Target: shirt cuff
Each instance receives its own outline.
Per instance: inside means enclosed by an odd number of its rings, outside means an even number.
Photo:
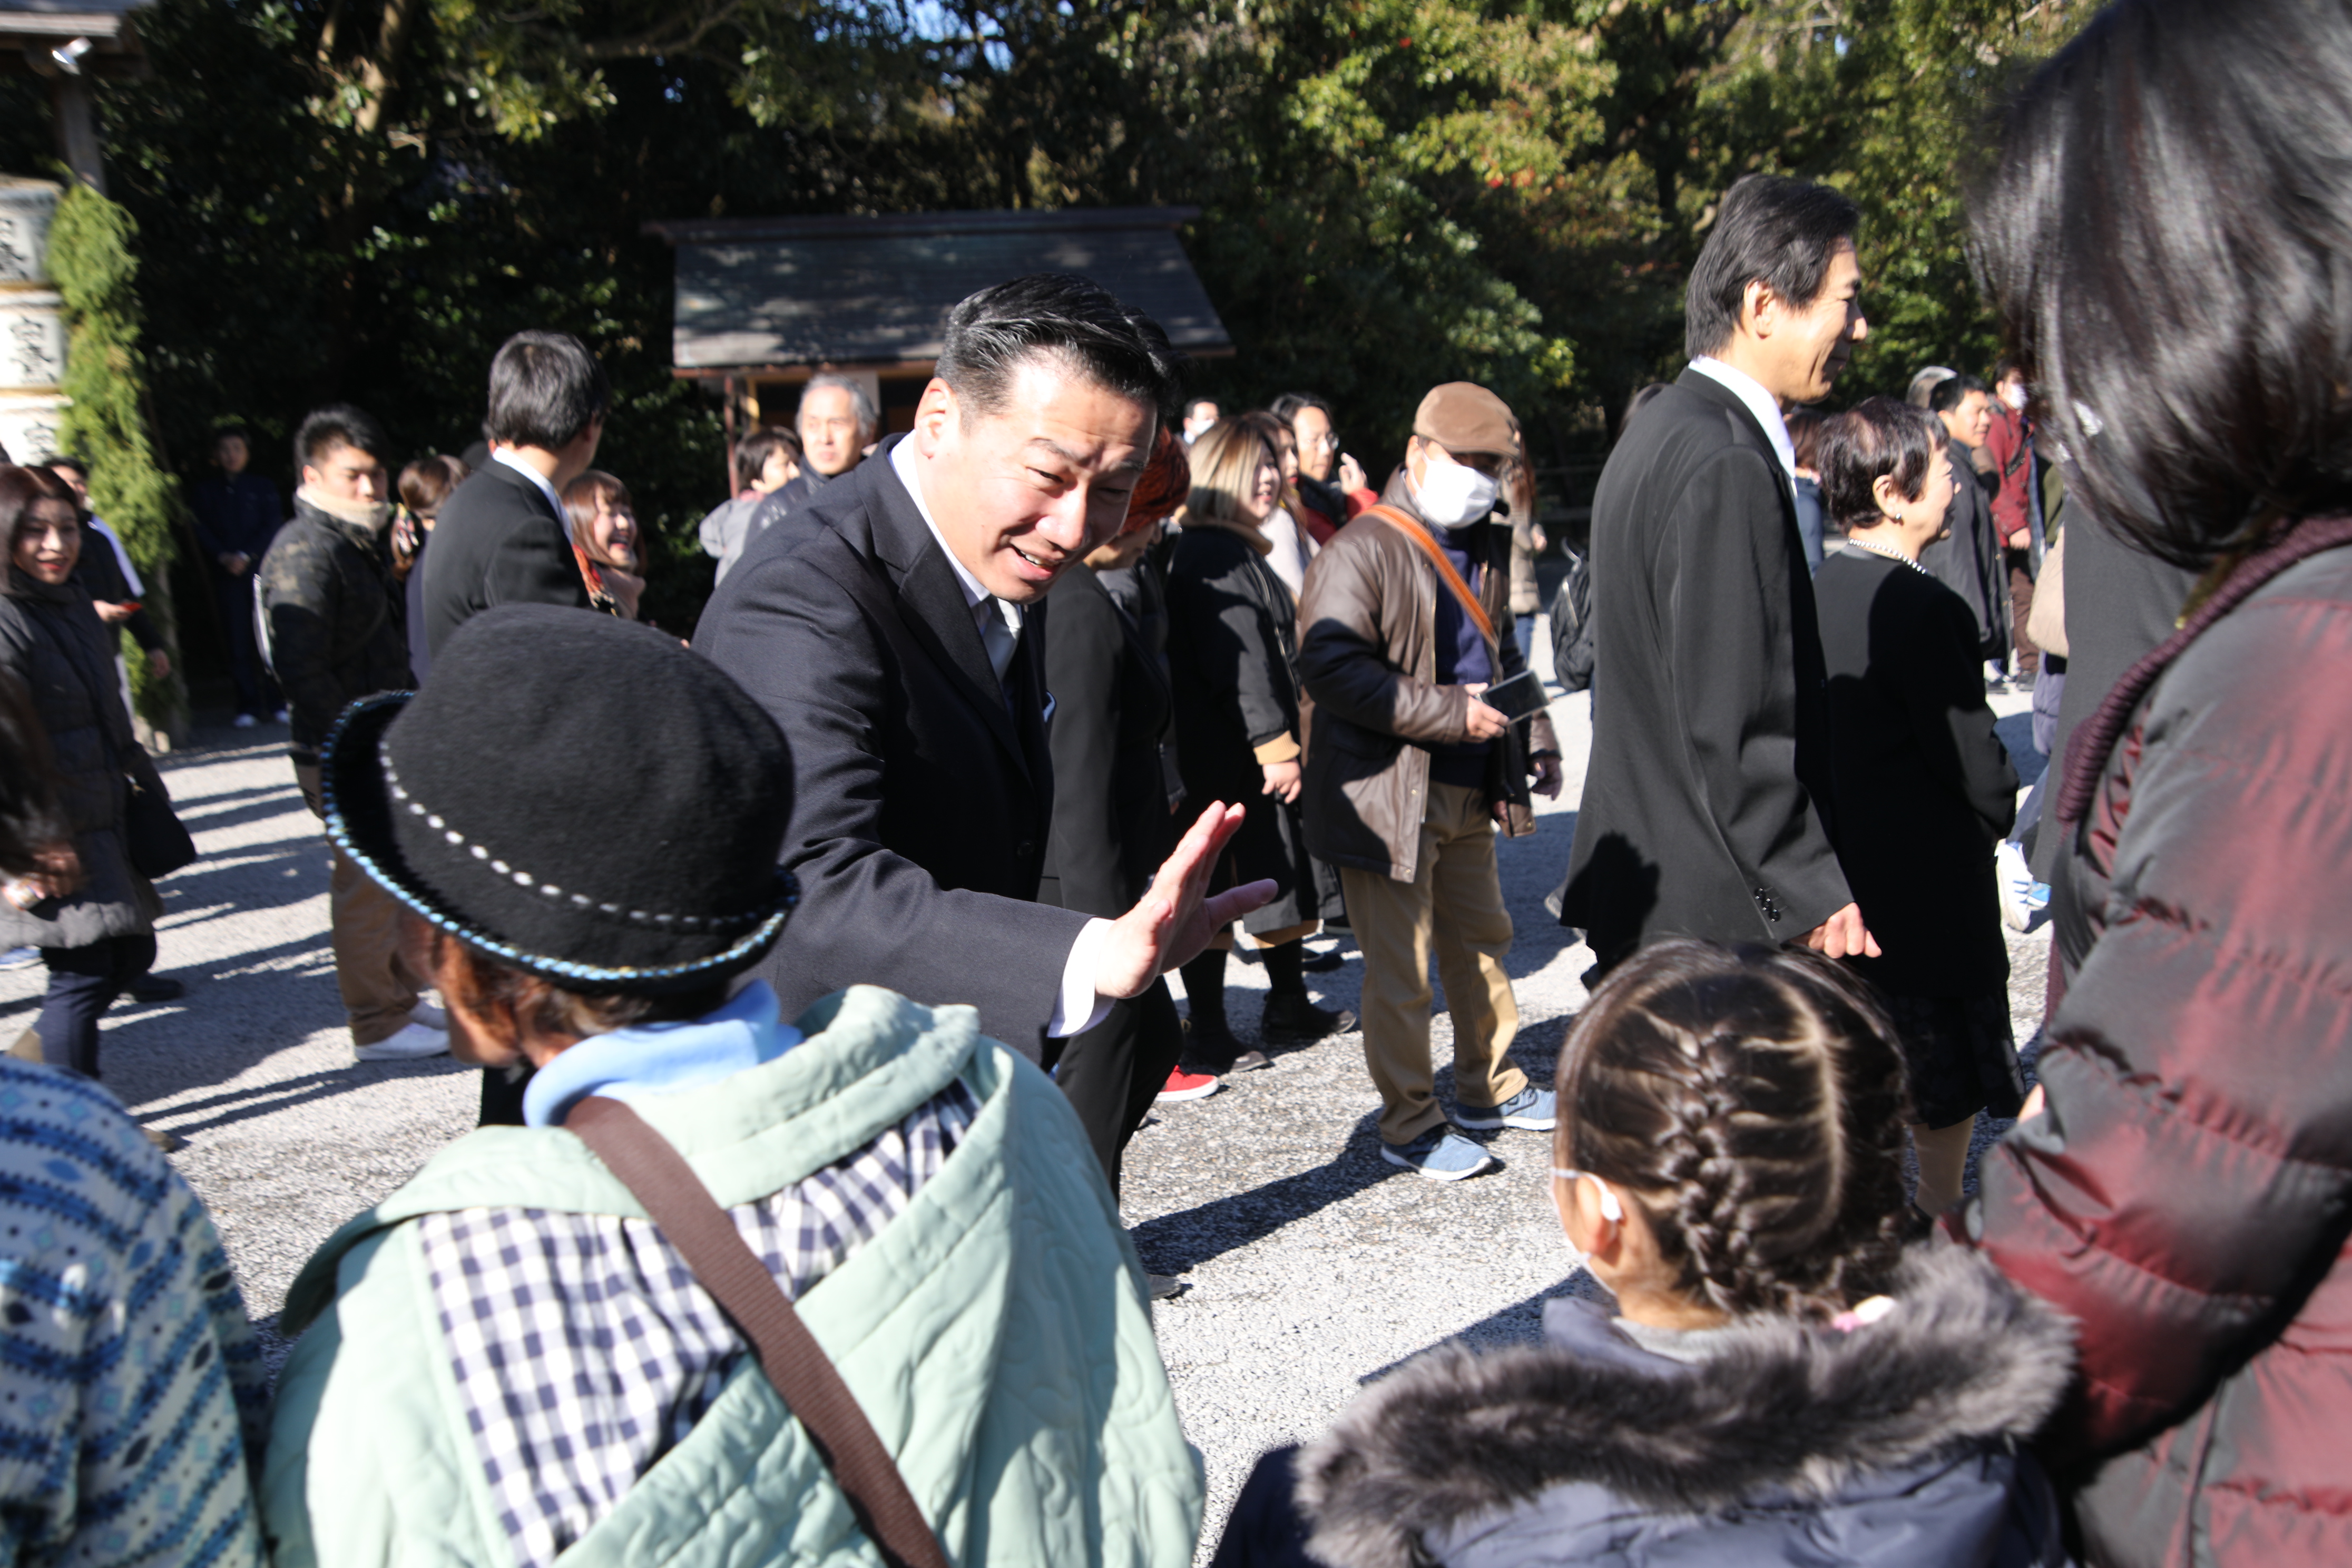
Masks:
[[[1098,994],[1094,987],[1100,949],[1114,926],[1112,921],[1098,918],[1088,920],[1070,949],[1059,994],[1044,1032],[1048,1037],[1065,1038],[1082,1034],[1104,1021],[1116,999]]]

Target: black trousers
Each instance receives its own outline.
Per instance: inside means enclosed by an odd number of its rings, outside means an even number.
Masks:
[[[99,1077],[99,1019],[108,1006],[154,962],[158,946],[152,932],[109,939],[78,948],[40,950],[48,975],[48,984],[35,1028],[40,1038],[43,1062],[95,1079]]]
[[[255,571],[261,564],[257,559],[246,574],[236,577],[216,570],[212,577],[239,712],[266,719],[283,704],[278,689],[260,658],[255,626]]]
[[[1077,1113],[1115,1194],[1119,1189],[1123,1150],[1140,1125],[1178,1060],[1183,1043],[1181,1021],[1163,979],[1137,997],[1115,1003],[1103,1022],[1079,1036],[1045,1044],[1050,1058],[1045,1062]]]

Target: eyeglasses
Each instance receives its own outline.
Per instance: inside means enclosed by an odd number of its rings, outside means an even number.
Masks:
[[[1593,1173],[1572,1169],[1555,1167],[1550,1171],[1554,1177],[1572,1183],[1580,1179],[1591,1179],[1600,1189],[1601,1196],[1601,1211],[1605,1218],[1612,1222],[1622,1223],[1625,1214],[1617,1196],[1603,1179]]]

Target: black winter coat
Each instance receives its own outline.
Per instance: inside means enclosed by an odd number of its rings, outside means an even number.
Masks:
[[[1045,676],[1055,705],[1049,733],[1056,788],[1045,872],[1054,902],[1089,915],[1117,919],[1139,900],[1174,839],[1160,763],[1160,745],[1171,725],[1172,700],[1162,660],[1139,625],[1116,603],[1092,570],[1080,565],[1067,569],[1048,593],[1052,633],[1045,640]]]
[[[1802,937],[1851,900],[1826,825],[1829,753],[1828,707],[1813,595],[1790,481],[1758,420],[1727,386],[1689,370],[1632,422],[1607,463],[1595,498],[1591,563],[1597,675],[1591,757],[1560,910],[1563,923],[1583,927],[1604,966],[1665,935],[1776,943]]]
[[[286,516],[276,485],[255,474],[247,472],[233,476],[224,475],[196,481],[191,488],[190,500],[197,539],[205,552],[205,567],[216,577],[232,582],[217,559],[222,554],[242,554],[257,563],[266,552]]]
[[[107,939],[147,932],[163,909],[152,886],[131,866],[121,829],[131,779],[168,799],[152,762],[135,740],[121,698],[112,632],[100,622],[86,593],[72,584],[49,586],[9,565],[5,593],[0,593],[0,668],[26,686],[49,741],[58,775],[58,807],[71,831],[86,881],[75,893],[25,912],[0,900],[0,945],[79,948]]]
[[[1968,607],[1942,584],[1909,564],[1851,546],[1825,562],[1814,579],[1832,710],[1833,834],[1843,870],[1885,957],[1853,961],[1876,983],[1902,995],[1955,997],[2002,992],[2010,971],[1995,882],[1994,847],[2012,824],[2018,779],[1987,704]]]
[[[1969,608],[1974,620],[1979,661],[2003,659],[2010,647],[2011,604],[2006,561],[1997,536],[1984,480],[1975,472],[1973,450],[1948,436],[1945,444],[1954,479],[1953,496],[1947,511],[1948,536],[1927,545],[1921,552],[1920,565],[1956,593]]]
[[[1871,1568],[2053,1568],[2065,1561],[2054,1494],[2034,1460],[2018,1451],[2063,1394],[2070,1371],[2070,1328],[2060,1316],[1958,1247],[1916,1248],[1896,1278],[1893,1311],[1849,1332],[1823,1323],[1759,1314],[1706,1335],[1694,1362],[1653,1352],[1617,1328],[1599,1304],[1564,1296],[1546,1304],[1544,1344],[1482,1354],[1454,1345],[1430,1352],[1375,1384],[1296,1458],[1295,1514],[1275,1476],[1288,1454],[1269,1456],[1239,1500],[1213,1568],[1685,1568],[1795,1563]]]
[[[1299,808],[1264,793],[1263,765],[1301,757],[1298,688],[1294,671],[1297,656],[1297,604],[1253,542],[1229,528],[1197,522],[1186,527],[1176,542],[1167,579],[1175,725],[1188,813],[1195,816],[1213,801],[1244,804],[1248,813],[1212,884],[1213,891],[1262,879],[1272,879],[1280,889],[1273,901],[1244,920],[1245,931],[1276,931],[1318,919],[1325,912],[1317,873],[1306,848]]]
[[[2048,1106],[1983,1158],[1979,1202],[1963,1213],[1967,1229],[2007,1274],[2081,1323],[2082,1378],[2043,1446],[2073,1497],[2088,1557],[2107,1568],[2309,1568],[2352,1562],[2352,542],[2295,563],[2187,643],[2105,758],[2085,819],[2065,834],[2061,871],[2091,917],[2090,948],[2051,1018],[2038,1069]]]
[[[270,630],[272,664],[289,707],[292,752],[298,761],[310,762],[348,703],[381,691],[409,689],[415,685],[406,643],[404,595],[391,572],[383,537],[323,511],[298,494],[295,516],[280,531],[257,573],[258,591]]]

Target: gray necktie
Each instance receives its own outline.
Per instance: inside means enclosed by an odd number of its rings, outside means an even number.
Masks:
[[[990,663],[1001,687],[1003,683],[1017,646],[1017,637],[1008,622],[1001,601],[992,596],[982,600],[974,611]]]

